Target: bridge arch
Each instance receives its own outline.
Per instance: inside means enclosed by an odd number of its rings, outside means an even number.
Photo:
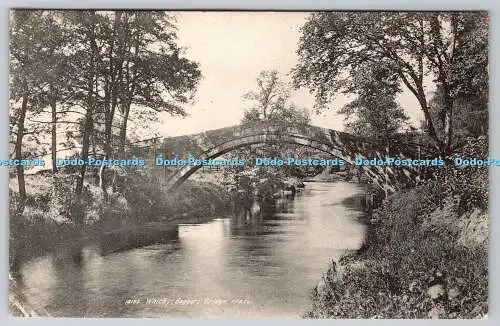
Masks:
[[[253,134],[240,136],[223,142],[207,150],[197,158],[202,159],[212,159],[220,156],[238,148],[254,144],[269,143],[285,143],[301,145],[321,151],[327,154],[341,159],[350,164],[354,163],[354,159],[325,141],[321,141],[307,136],[294,133],[270,133],[264,132]],[[166,183],[167,190],[174,190],[199,169],[204,166],[200,165],[186,165],[179,169],[173,174],[169,178]]]

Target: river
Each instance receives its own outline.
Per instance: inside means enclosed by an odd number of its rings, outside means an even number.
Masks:
[[[362,188],[352,183],[338,182],[334,183],[306,183],[306,189],[292,200],[283,200],[278,203],[276,212],[246,220],[240,217],[220,218],[201,224],[180,224],[177,236],[163,243],[110,254],[102,255],[96,246],[85,246],[80,262],[55,253],[28,261],[21,266],[19,284],[20,289],[33,307],[43,308],[54,316],[151,317],[171,316],[180,317],[236,317],[245,318],[268,317],[299,318],[310,303],[310,293],[328,267],[329,261],[361,246],[365,235],[365,226],[358,221],[361,214]]]

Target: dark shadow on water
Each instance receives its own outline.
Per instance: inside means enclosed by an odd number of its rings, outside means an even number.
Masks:
[[[105,255],[117,252],[125,251],[131,249],[157,244],[163,244],[179,240],[179,236],[178,225],[172,226],[153,225],[136,228],[126,228],[120,229],[110,232],[105,232],[99,235],[99,246],[101,255]]]
[[[295,205],[294,197],[282,197],[284,198],[279,198],[272,202],[268,202],[262,209],[261,211],[253,215],[249,219],[239,215],[233,217],[231,225],[231,235],[234,237],[254,237],[272,235],[285,234],[289,231],[279,228],[282,224],[280,221],[296,220],[298,216],[294,215],[295,209],[294,205]]]
[[[342,200],[340,204],[350,209],[358,211],[366,211],[368,207],[365,194],[360,194],[354,196],[348,197]]]

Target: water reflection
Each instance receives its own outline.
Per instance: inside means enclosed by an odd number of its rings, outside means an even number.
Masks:
[[[67,316],[181,316],[202,317],[220,316],[243,317],[260,317],[267,316],[298,317],[301,311],[308,305],[310,289],[318,282],[330,259],[337,259],[347,250],[359,249],[364,236],[364,226],[357,222],[357,217],[361,214],[356,200],[345,200],[361,194],[361,189],[350,183],[308,183],[305,191],[297,195],[294,200],[280,200],[272,214],[259,214],[248,220],[240,217],[216,219],[208,223],[191,225],[179,225],[176,236],[172,239],[145,247],[102,255],[98,247],[83,247],[79,254],[72,251],[39,258],[23,265],[21,269],[23,290],[34,306],[44,307],[54,315]]]

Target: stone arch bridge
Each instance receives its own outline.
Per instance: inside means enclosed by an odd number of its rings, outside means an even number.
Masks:
[[[256,122],[247,124],[206,131],[201,133],[190,135],[164,138],[159,147],[155,146],[155,156],[161,155],[166,159],[176,156],[180,158],[186,158],[190,155],[200,159],[212,159],[244,146],[262,143],[286,143],[302,145],[325,153],[325,159],[334,157],[342,159],[349,164],[353,164],[356,157],[381,158],[388,156],[400,158],[417,158],[425,155],[418,146],[419,134],[400,134],[397,141],[392,140],[388,147],[387,143],[371,139],[357,137],[352,134],[310,125],[305,125],[277,122]],[[361,167],[369,178],[376,184],[391,191],[396,190],[395,180],[402,180],[401,176],[409,182],[414,182],[418,172],[416,168],[407,168]],[[202,166],[196,166],[188,165],[176,168],[175,172],[168,177],[165,187],[172,191],[180,185]]]

